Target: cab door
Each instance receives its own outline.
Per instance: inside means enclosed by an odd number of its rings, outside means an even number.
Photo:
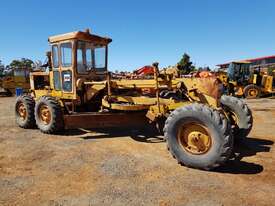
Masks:
[[[74,83],[73,63],[73,42],[71,41],[66,41],[68,42],[64,42],[60,43],[59,47],[60,51],[60,72],[61,86],[62,94],[63,98],[68,99],[73,99],[75,98]]]
[[[60,59],[59,46],[58,44],[54,44],[53,46],[52,44],[52,70],[50,73],[50,82],[52,91],[52,95],[55,96],[62,97],[61,82],[61,74]]]

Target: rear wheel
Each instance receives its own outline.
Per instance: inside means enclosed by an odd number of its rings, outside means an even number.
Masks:
[[[57,100],[52,97],[44,96],[38,100],[38,101],[35,107],[35,117],[36,123],[39,129],[44,133],[56,133],[63,130],[64,126],[63,112],[61,107]]]
[[[217,111],[210,108],[210,107],[200,104],[195,103],[184,107],[179,108],[172,112],[166,121],[164,131],[165,136],[167,140],[167,145],[174,158],[176,158],[180,164],[190,167],[208,170],[219,166],[229,159],[233,146],[233,138],[230,131],[230,125],[225,117]]]
[[[255,85],[251,84],[249,85],[247,85],[244,89],[244,94],[245,98],[247,98],[251,99],[260,97],[260,93],[261,91],[259,87]]]
[[[15,110],[16,122],[19,126],[20,127],[27,129],[28,128],[34,128],[35,126],[35,121],[34,112],[35,102],[31,96],[29,95],[22,95],[18,97],[17,97],[15,105]]]
[[[251,110],[249,108],[245,102],[235,97],[223,95],[221,98],[221,102],[230,120],[233,127],[233,132],[235,139],[242,139],[246,137],[250,132],[252,128],[253,124],[253,118]]]

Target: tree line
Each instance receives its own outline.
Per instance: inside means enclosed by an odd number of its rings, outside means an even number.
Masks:
[[[197,69],[191,60],[191,57],[186,53],[184,53],[179,61],[176,65],[179,70],[181,74],[188,74],[195,71],[210,71],[210,68],[208,67],[198,67]],[[5,66],[4,65],[0,59],[0,74],[1,76],[6,75],[12,72],[13,69],[21,68],[26,69],[24,68],[29,68],[31,69],[34,62],[31,60],[27,58],[22,58],[18,60],[13,60],[9,65]]]

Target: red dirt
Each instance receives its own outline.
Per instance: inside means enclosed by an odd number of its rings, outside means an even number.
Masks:
[[[139,131],[101,131],[101,133],[89,131],[67,131],[65,135],[45,135],[36,130],[26,130],[19,128],[15,125],[13,104],[16,98],[3,98],[0,101],[0,205],[65,205],[166,205],[187,205],[191,206],[202,205],[214,206],[219,205],[274,205],[275,199],[274,193],[275,189],[275,153],[273,144],[275,140],[275,100],[267,99],[251,100],[247,102],[253,110],[254,120],[254,128],[247,140],[236,148],[235,153],[239,155],[238,160],[231,160],[223,167],[211,172],[191,169],[178,165],[166,149],[166,143],[160,138],[148,133],[144,136],[138,135]]]

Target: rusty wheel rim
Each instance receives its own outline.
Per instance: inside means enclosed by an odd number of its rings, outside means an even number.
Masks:
[[[256,98],[258,94],[258,90],[256,89],[253,88],[249,89],[248,93],[249,97],[255,98],[255,96]]]
[[[43,124],[48,125],[51,121],[51,113],[49,107],[46,105],[41,105],[39,109],[39,118]]]
[[[212,140],[207,129],[202,125],[197,123],[189,123],[184,125],[179,129],[178,136],[178,141],[183,149],[189,153],[197,155],[199,155],[207,153],[210,149],[212,144]]]
[[[23,102],[20,102],[17,107],[17,112],[19,116],[22,120],[25,120],[27,116],[27,111],[25,106]]]

